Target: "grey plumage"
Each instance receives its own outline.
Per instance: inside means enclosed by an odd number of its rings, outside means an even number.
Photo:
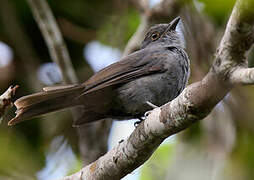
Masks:
[[[73,106],[83,106],[83,117],[75,121],[74,124],[78,125],[106,118],[128,119],[141,116],[147,111],[152,109],[146,102],[148,101],[158,106],[160,106],[178,96],[182,91],[186,85],[190,74],[188,57],[184,50],[181,40],[175,29],[179,21],[178,17],[169,24],[159,24],[151,27],[141,45],[141,49],[123,58],[118,62],[111,65],[103,69],[97,73],[88,80],[82,84],[78,85],[45,88],[43,92],[32,95],[22,97],[15,102],[17,109],[17,116],[9,122],[10,125],[15,124],[24,120],[29,119],[35,116]]]
[[[163,47],[146,48],[143,52],[139,52],[139,56],[143,58],[149,58],[149,63],[155,63],[160,65],[162,72],[158,73],[150,74],[152,75],[142,77],[127,83],[117,89],[119,96],[117,96],[120,100],[120,101],[117,107],[121,106],[123,112],[128,113],[137,117],[142,116],[146,111],[151,110],[151,107],[147,105],[146,100],[158,106],[162,105],[178,96],[182,91],[186,85],[189,75],[189,61],[187,56],[183,49],[179,47],[171,46],[161,46]]]

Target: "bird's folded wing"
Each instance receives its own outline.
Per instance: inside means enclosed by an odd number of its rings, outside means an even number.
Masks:
[[[157,49],[152,50],[150,49],[144,49],[123,58],[122,60],[111,65],[103,69],[97,73],[84,83],[85,88],[83,94],[83,95],[92,92],[109,86],[128,82],[143,76],[151,74],[156,73],[164,72],[165,70],[164,65],[157,56],[162,52]]]

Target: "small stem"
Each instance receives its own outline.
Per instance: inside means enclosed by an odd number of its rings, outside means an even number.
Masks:
[[[58,27],[55,19],[50,8],[45,0],[27,0],[30,6],[34,16],[39,26],[48,47],[50,55],[53,61],[58,64],[62,72],[64,82],[68,84],[69,83],[78,83],[78,79],[76,75],[70,59],[70,56],[62,37],[61,33]]]

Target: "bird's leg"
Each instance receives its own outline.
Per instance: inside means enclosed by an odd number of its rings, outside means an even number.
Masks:
[[[134,123],[134,126],[137,127],[142,121],[146,119],[146,117],[150,114],[152,110],[145,112],[144,116],[142,117],[138,117],[139,120]],[[148,101],[146,101],[146,104],[150,106],[152,108],[154,109],[159,107],[155,105]]]
[[[148,101],[146,101],[146,104],[150,106],[150,107],[154,109],[159,107],[155,105]]]
[[[146,104],[153,108],[152,110],[145,112],[143,120],[144,118],[145,120],[150,113],[151,113],[153,109],[157,108],[159,107],[155,105],[148,101],[146,101]]]
[[[146,119],[152,111],[152,110],[145,112],[144,117],[144,119]]]

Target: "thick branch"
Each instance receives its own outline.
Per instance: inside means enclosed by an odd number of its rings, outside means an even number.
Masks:
[[[209,73],[202,80],[187,87],[177,98],[161,107],[154,110],[151,113],[134,131],[128,139],[123,142],[93,163],[85,167],[77,173],[63,179],[84,179],[88,180],[93,179],[119,179],[131,172],[146,161],[165,138],[182,130],[188,127],[193,123],[204,118],[213,108],[230,90],[234,85],[229,81],[230,71],[233,68],[245,60],[245,52],[250,48],[251,44],[246,42],[249,40],[249,35],[252,29],[254,19],[250,20],[245,13],[252,11],[253,4],[251,0],[238,0],[236,4],[217,52],[215,61]],[[237,50],[237,57],[233,50]]]
[[[254,84],[254,68],[245,68],[237,67],[231,74],[230,79],[231,83],[240,84]]]
[[[123,142],[93,163],[87,166],[77,173],[69,177],[66,177],[65,180],[76,179],[119,179],[131,172],[146,161],[165,138],[186,128],[196,121],[205,117],[216,103],[223,97],[228,90],[228,88],[225,89],[223,83],[218,80],[210,73],[203,81],[194,84],[185,89],[179,97],[159,108],[156,108],[147,118],[147,119],[138,126],[128,139]],[[207,91],[216,86],[222,87],[220,89],[216,89],[216,93],[221,94],[215,98],[213,93],[207,95]],[[205,102],[209,100],[209,103]]]
[[[247,62],[245,54],[250,47],[254,41],[253,25],[254,19],[254,12],[253,10],[254,6],[254,2],[251,0],[244,0],[242,1],[238,0],[235,6],[228,22],[226,30],[216,54],[216,60],[214,61],[216,65],[213,67],[219,67],[222,74],[223,73],[228,73],[226,78],[230,78],[231,74],[234,70],[239,69],[236,67],[247,67]]]

